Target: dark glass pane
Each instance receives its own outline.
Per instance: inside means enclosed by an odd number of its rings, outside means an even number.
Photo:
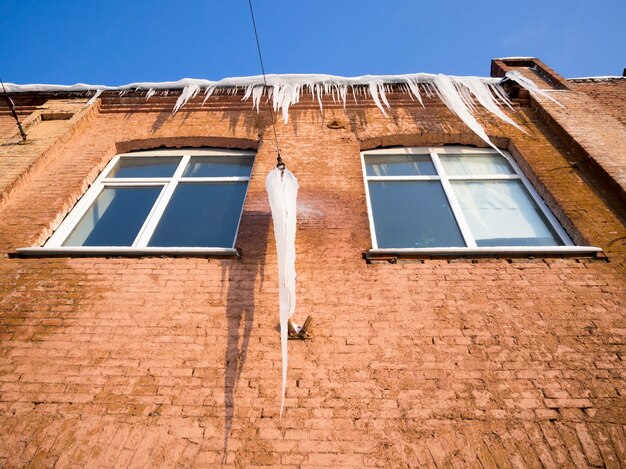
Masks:
[[[440,181],[407,181],[379,182],[369,182],[369,189],[376,233],[379,248],[416,248],[439,247],[463,247],[465,244],[442,187]]]
[[[121,157],[116,164],[107,177],[114,178],[131,178],[172,177],[181,159],[180,157]]]
[[[451,176],[458,175],[486,175],[515,174],[512,168],[508,162],[503,156],[496,154],[440,154],[440,160],[447,175]]]
[[[490,180],[475,180],[473,181],[452,181],[452,186],[478,246],[554,246],[563,244],[553,232],[549,223],[545,220],[542,212],[519,180],[494,181]]]
[[[178,185],[148,245],[162,247],[170,246],[185,247],[219,247],[232,248],[246,192],[247,182],[232,183],[182,183]]]
[[[231,176],[246,177],[250,176],[254,156],[199,156],[197,157],[191,157],[189,162],[183,174],[183,177],[227,177]]]
[[[131,246],[161,191],[161,186],[144,187],[104,188],[92,205],[63,244],[65,246]]]
[[[405,176],[428,175],[436,175],[436,171],[431,159],[430,155],[365,155],[366,172],[368,176]]]

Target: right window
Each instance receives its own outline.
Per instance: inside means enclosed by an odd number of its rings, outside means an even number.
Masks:
[[[441,250],[530,251],[548,248],[574,246],[571,240],[508,153],[501,154],[494,150],[463,147],[421,147],[417,148],[394,148],[362,152],[362,157],[373,245],[374,249]]]

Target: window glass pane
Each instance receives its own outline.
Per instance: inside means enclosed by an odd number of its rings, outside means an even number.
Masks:
[[[140,177],[144,178],[155,177],[172,177],[181,159],[180,157],[121,157],[116,164],[107,177],[114,178],[131,178]]]
[[[465,244],[441,185],[440,181],[403,181],[385,182],[371,181],[369,185],[370,196],[377,239],[379,248],[404,248],[449,247],[463,247]]]
[[[447,175],[486,175],[509,174],[515,174],[509,163],[503,156],[494,154],[476,154],[464,155],[440,154],[440,160]]]
[[[478,246],[554,246],[563,244],[552,231],[537,206],[528,193],[521,182],[517,180],[507,180],[505,181],[452,181],[451,183]]]
[[[431,175],[436,175],[436,171],[431,159],[430,155],[367,155],[365,157],[366,171],[368,176],[400,176]]]
[[[253,160],[253,156],[201,156],[197,157],[192,157],[183,174],[183,177],[226,177],[231,176],[246,177],[250,176]]]
[[[114,187],[104,188],[95,201],[65,241],[63,246],[131,246],[161,191],[162,186],[151,186],[149,187]]]
[[[231,183],[182,183],[178,185],[148,245],[160,247],[172,246],[185,247],[217,247],[232,248],[243,204],[247,186],[247,182]]]

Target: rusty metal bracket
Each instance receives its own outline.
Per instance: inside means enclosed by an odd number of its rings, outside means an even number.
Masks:
[[[11,111],[12,115],[15,120],[21,136],[22,141],[26,141],[27,135],[24,130],[19,120],[13,100],[8,96],[6,89],[2,80],[0,79],[4,93],[4,97]]]
[[[307,316],[302,326],[299,326],[290,319],[288,322],[288,340],[306,340],[312,338],[309,333],[309,329],[311,324],[312,318],[311,316]]]
[[[398,255],[373,255],[369,252],[365,250],[362,255],[367,264],[379,263],[383,263],[396,264],[398,260]]]

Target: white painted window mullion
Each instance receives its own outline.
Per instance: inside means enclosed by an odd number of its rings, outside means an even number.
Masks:
[[[156,228],[167,206],[190,159],[190,155],[184,155],[169,183],[166,184],[158,199],[133,243],[133,247],[146,247]]]
[[[103,187],[146,187],[163,186],[168,183],[168,181],[160,182],[154,182],[141,180],[137,179],[132,182],[120,182],[116,181],[112,182],[106,182],[100,185]]]
[[[447,176],[447,179],[451,181],[460,180],[517,180],[521,179],[519,175],[513,174],[494,174],[490,175],[461,175]]]
[[[56,247],[60,246],[70,234],[97,198],[104,187],[103,181],[117,163],[120,157],[116,155],[105,167],[86,192],[78,201],[74,207],[45,244],[45,246]]]
[[[477,247],[476,243],[466,219],[450,182],[444,170],[438,155],[432,148],[431,156],[437,172],[440,176],[441,183],[449,204],[465,242],[468,247],[472,248]]]
[[[133,178],[106,178],[101,181],[105,184],[123,184],[132,185],[138,182],[145,183],[164,184],[169,182],[172,179],[168,177],[151,178],[145,177],[137,177]]]
[[[561,239],[566,246],[576,246],[573,242],[542,198],[527,178],[523,174],[520,168],[512,157],[506,154],[506,157],[513,169],[520,177],[521,182],[528,192],[530,196],[534,201],[545,218],[546,224],[550,228],[552,228],[554,234]]]
[[[103,185],[94,183],[82,197],[46,243],[45,246],[60,247],[95,201],[104,187]]]
[[[233,176],[231,177],[182,177],[178,179],[178,182],[201,183],[204,182],[216,183],[223,182],[250,182],[250,177],[246,176]]]
[[[400,176],[373,176],[369,175],[371,176],[367,176],[367,180],[372,181],[390,182],[395,181],[419,181],[440,180],[439,176],[432,175],[408,176],[410,175]]]
[[[374,249],[378,248],[377,240],[374,221],[373,212],[371,202],[369,187],[369,183],[366,169],[365,160],[365,156],[362,152],[361,156],[362,172],[364,180],[366,199],[367,208],[370,230],[372,245]]]

